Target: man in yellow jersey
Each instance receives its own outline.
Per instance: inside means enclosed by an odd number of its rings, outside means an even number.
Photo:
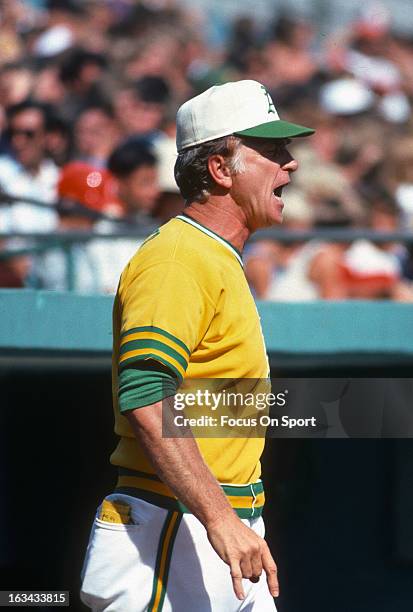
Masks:
[[[277,568],[265,541],[261,514],[265,496],[260,476],[260,458],[265,441],[256,437],[218,438],[162,437],[162,410],[167,410],[183,380],[200,379],[266,379],[270,373],[258,314],[243,272],[241,251],[252,231],[282,222],[281,192],[298,166],[286,148],[290,138],[309,135],[313,130],[281,120],[266,89],[257,81],[245,80],[213,87],[187,102],[178,110],[176,180],[186,203],[185,213],[169,221],[145,242],[122,273],[114,308],[113,390],[116,432],[121,439],[110,460],[120,470],[116,490],[101,503],[93,526],[83,570],[82,600],[92,609],[122,612],[159,611],[193,612],[274,611],[274,598],[278,595]]]

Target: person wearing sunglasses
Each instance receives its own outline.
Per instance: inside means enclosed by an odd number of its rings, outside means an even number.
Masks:
[[[7,111],[7,130],[6,134],[9,150],[7,154],[0,156],[0,232],[46,232],[53,231],[57,224],[57,215],[52,206],[56,197],[56,186],[58,178],[58,169],[52,160],[48,158],[46,150],[46,109],[40,104],[27,100],[10,107]],[[38,200],[42,203],[49,206],[37,206],[26,201],[25,198]],[[6,195],[1,198],[1,193],[22,199],[13,202],[7,201]]]

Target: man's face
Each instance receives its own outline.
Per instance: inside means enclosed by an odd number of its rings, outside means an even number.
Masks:
[[[38,109],[27,109],[17,114],[11,119],[9,129],[11,146],[15,156],[20,163],[27,169],[36,169],[44,156],[45,142],[45,133],[43,115]]]
[[[136,212],[141,211],[149,214],[153,209],[159,196],[159,189],[158,176],[156,167],[145,165],[136,169],[126,177],[118,179],[119,186],[118,191],[119,198],[127,205],[129,212]]]
[[[92,108],[83,112],[76,123],[75,130],[75,144],[78,151],[81,155],[93,157],[105,157],[113,147],[112,139],[114,135],[113,131],[114,123],[111,118],[99,109]]]
[[[119,92],[115,99],[115,107],[116,117],[119,123],[127,133],[142,134],[158,129],[163,117],[164,110],[164,106],[161,104],[144,102],[138,98],[133,90],[126,89]]]
[[[234,175],[232,181],[231,194],[234,200],[243,210],[246,217],[247,224],[251,231],[276,224],[280,224],[282,220],[282,212],[284,205],[281,198],[283,187],[290,182],[290,173],[297,169],[298,164],[285,147],[291,142],[287,139],[268,140],[264,139],[244,138],[241,147],[241,153],[245,168],[244,172]]]

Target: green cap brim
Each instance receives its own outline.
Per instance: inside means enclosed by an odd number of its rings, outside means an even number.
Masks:
[[[275,120],[277,121],[268,122],[240,131],[235,132],[235,134],[243,136],[259,138],[274,139],[301,137],[308,136],[314,134],[315,130],[307,127],[281,120]]]

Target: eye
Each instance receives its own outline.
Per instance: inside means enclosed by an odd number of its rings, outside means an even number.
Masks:
[[[277,154],[285,150],[285,149],[290,142],[290,140],[288,139],[282,139],[272,144],[268,149],[268,153],[271,154]]]
[[[277,157],[285,148],[285,144],[278,144],[272,147],[267,151],[267,155],[270,157]]]

